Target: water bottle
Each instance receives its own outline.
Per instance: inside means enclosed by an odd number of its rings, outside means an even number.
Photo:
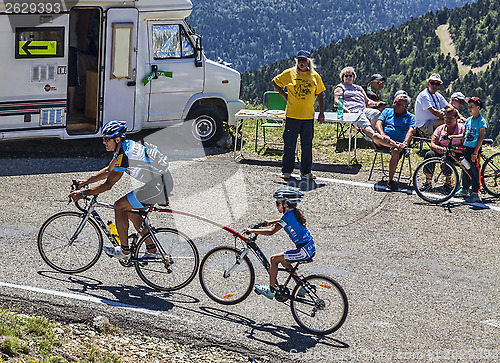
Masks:
[[[116,225],[113,222],[109,221],[108,221],[107,225],[118,244],[120,244],[120,241]]]
[[[467,161],[463,155],[459,158],[459,161],[468,171],[471,167],[471,165],[468,160]]]
[[[343,120],[344,106],[344,101],[342,96],[341,96],[338,101],[337,116],[338,120]]]

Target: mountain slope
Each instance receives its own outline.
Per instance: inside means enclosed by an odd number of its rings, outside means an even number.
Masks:
[[[346,66],[354,66],[358,76],[355,84],[366,85],[371,74],[379,73],[387,77],[382,93],[382,99],[392,102],[392,96],[397,89],[406,89],[413,99],[425,88],[426,80],[431,73],[439,73],[444,81],[441,91],[448,98],[453,91],[460,91],[469,96],[479,96],[485,101],[484,115],[488,122],[487,137],[497,138],[500,131],[500,68],[498,60],[492,62],[486,71],[475,74],[470,72],[460,79],[456,59],[448,54],[442,54],[440,40],[436,34],[436,29],[456,18],[456,13],[460,14],[462,22],[468,23],[473,29],[476,24],[483,24],[485,18],[497,13],[500,7],[498,0],[483,0],[460,9],[438,11],[407,22],[397,27],[362,36],[357,39],[348,37],[337,43],[333,43],[326,47],[321,47],[311,53],[327,89],[325,93],[325,108],[330,111],[333,106],[333,87],[340,82],[339,76],[340,70]],[[261,98],[264,91],[273,89],[270,83],[273,77],[294,64],[293,58],[288,58],[253,71],[242,73],[242,99],[255,103],[261,103]],[[464,33],[451,34],[459,55],[468,53],[463,49],[474,49],[475,59],[480,59],[485,63],[491,61],[498,53],[487,59],[474,44],[476,38],[464,29]],[[492,22],[489,27],[483,27],[484,36],[483,49],[495,49],[499,37],[490,36],[499,32],[499,25]],[[470,41],[456,42],[454,37]]]
[[[241,71],[255,68],[295,54],[300,49],[310,49],[325,46],[348,36],[355,37],[399,24],[413,17],[417,17],[430,11],[445,8],[453,8],[465,4],[468,0],[341,0],[308,0],[297,2],[286,0],[227,0],[223,1],[193,0],[193,11],[188,20],[203,38],[204,48],[208,57],[215,60],[219,57],[233,64],[234,68]]]

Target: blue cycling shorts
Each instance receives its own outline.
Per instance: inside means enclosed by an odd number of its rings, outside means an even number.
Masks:
[[[310,242],[300,248],[284,252],[284,257],[287,262],[295,262],[307,260],[311,258],[315,255],[315,248],[314,241],[310,241]]]

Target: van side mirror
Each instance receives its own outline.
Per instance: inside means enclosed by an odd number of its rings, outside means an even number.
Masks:
[[[202,67],[203,63],[202,61],[203,57],[202,39],[201,36],[197,35],[193,35],[193,36],[195,40],[195,51],[196,49],[195,66],[198,67]]]

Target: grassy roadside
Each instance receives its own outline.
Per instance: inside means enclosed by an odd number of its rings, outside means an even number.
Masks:
[[[348,140],[343,138],[337,139],[337,128],[342,126],[338,124],[324,124],[320,125],[316,123],[313,144],[313,163],[318,162],[335,165],[347,165],[348,161]],[[257,120],[246,120],[243,138],[244,142],[243,147],[243,154],[249,157],[255,156],[268,158],[273,160],[280,161],[282,153],[282,145],[270,145],[264,146],[264,142],[261,128],[259,127],[257,142],[257,148],[255,151],[256,129],[255,131]],[[369,172],[373,161],[374,154],[373,147],[358,134],[357,143],[356,159],[353,164],[360,166],[360,171]],[[424,144],[423,152],[420,153],[419,145],[415,144],[411,149],[411,163],[413,171],[423,160],[423,156],[429,148]],[[282,143],[282,128],[266,128],[266,142]],[[497,151],[500,151],[499,147],[483,146],[484,156],[488,156]],[[387,168],[389,157],[385,155],[384,160],[384,167]],[[404,171],[409,172],[405,164]],[[373,176],[377,179],[381,174]],[[352,151],[350,156],[353,157]]]
[[[0,362],[51,363],[76,362],[95,362],[110,363],[119,362],[119,360],[114,354],[97,348],[90,344],[85,344],[81,346],[77,345],[60,325],[53,322],[44,317],[21,314],[16,314],[7,310],[0,309]]]

